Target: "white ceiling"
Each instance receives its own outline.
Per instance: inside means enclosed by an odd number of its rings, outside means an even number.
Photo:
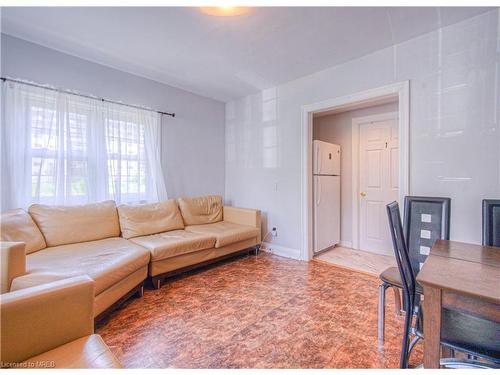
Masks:
[[[329,67],[350,60],[492,9],[488,8],[448,8],[327,7],[268,7],[254,8],[249,13],[234,17],[215,17],[202,13],[196,7],[119,7],[3,7],[2,12],[2,32],[74,55],[222,101],[240,97]]]

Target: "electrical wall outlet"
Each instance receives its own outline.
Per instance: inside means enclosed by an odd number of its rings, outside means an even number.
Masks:
[[[278,235],[277,228],[275,227],[273,227],[271,232],[272,236],[273,237],[277,237]]]

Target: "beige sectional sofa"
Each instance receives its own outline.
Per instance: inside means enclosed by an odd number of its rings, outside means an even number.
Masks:
[[[2,243],[2,293],[19,290],[80,275],[87,275],[95,282],[94,316],[98,316],[116,302],[134,292],[142,293],[143,282],[149,274],[155,287],[159,287],[162,279],[169,275],[258,245],[261,239],[259,210],[246,209],[223,206],[221,196],[207,196],[196,198],[185,198],[144,205],[121,205],[117,207],[113,201],[77,206],[58,206],[32,205],[27,212],[20,209],[2,213],[0,240],[14,242]],[[19,242],[25,243],[22,251],[19,247]]]

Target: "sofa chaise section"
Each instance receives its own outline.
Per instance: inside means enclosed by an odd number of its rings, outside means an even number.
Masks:
[[[31,254],[26,259],[26,267],[29,273],[13,280],[11,287],[12,291],[78,275],[88,275],[95,281],[95,308],[96,316],[104,311],[121,297],[144,281],[147,277],[147,267],[150,255],[148,250],[122,238],[108,238],[100,240],[49,247]]]
[[[78,276],[3,294],[0,300],[1,334],[0,357],[2,367],[25,368],[121,368],[122,366],[103,341],[99,335],[94,334],[94,306],[93,302],[94,292],[94,282],[87,276]]]

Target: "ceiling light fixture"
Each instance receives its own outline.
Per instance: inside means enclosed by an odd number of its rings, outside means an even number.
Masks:
[[[206,14],[208,14],[214,16],[227,17],[238,16],[246,13],[250,11],[250,7],[236,7],[226,6],[222,6],[220,7],[201,7],[201,11]]]

